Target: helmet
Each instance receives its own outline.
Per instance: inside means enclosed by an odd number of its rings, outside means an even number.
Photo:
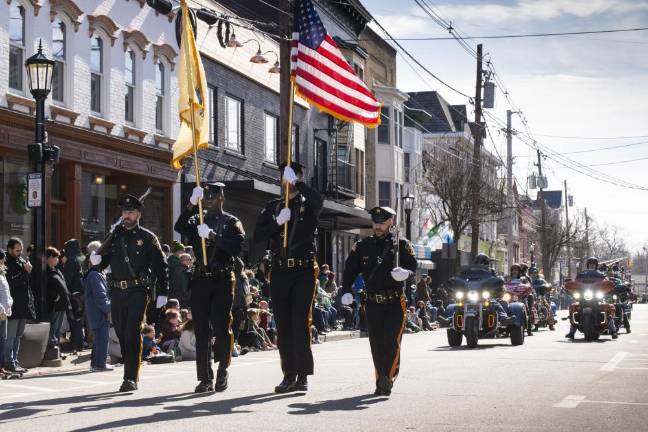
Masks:
[[[520,274],[521,270],[521,266],[518,264],[516,263],[512,265],[511,264],[510,271],[513,272],[513,270],[517,270]]]
[[[586,268],[589,268],[590,264],[592,264],[596,267],[594,268],[598,268],[598,259],[594,257],[589,257],[586,261]]]
[[[526,275],[528,270],[528,265],[524,263],[520,264],[520,269],[521,275]]]
[[[490,259],[487,255],[483,253],[480,253],[475,256],[474,260],[474,264],[479,265],[483,265],[490,266]]]
[[[534,266],[533,266],[528,269],[528,274],[531,275],[535,275],[539,274],[538,268]]]

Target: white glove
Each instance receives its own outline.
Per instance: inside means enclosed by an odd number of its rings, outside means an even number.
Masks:
[[[294,185],[298,179],[297,175],[296,174],[292,168],[288,166],[286,166],[284,170],[283,176],[283,180],[288,183],[292,185]]]
[[[167,302],[167,296],[159,296],[157,297],[156,308],[158,309],[162,308]]]
[[[410,276],[410,271],[402,268],[403,267],[397,267],[393,269],[392,268],[391,274],[392,278],[396,281],[401,282],[406,281]]]
[[[95,266],[99,265],[102,261],[102,256],[96,253],[97,252],[92,252],[90,255],[90,261],[93,266]]]
[[[200,224],[202,225],[198,225],[197,229],[198,231],[198,235],[202,238],[208,239],[211,232],[212,231],[207,224]]]
[[[279,226],[281,226],[287,222],[291,219],[291,210],[288,208],[283,208],[280,212],[278,216],[276,217],[276,221]]]
[[[190,198],[190,202],[193,206],[197,205],[199,200],[203,198],[204,194],[203,188],[199,186],[195,186],[193,190],[192,194]]]

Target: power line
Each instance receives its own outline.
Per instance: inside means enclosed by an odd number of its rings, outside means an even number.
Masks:
[[[626,32],[647,31],[648,27],[642,27],[638,28],[614,29],[583,31],[544,33],[509,34],[503,35],[493,35],[471,36],[463,36],[462,39],[505,39],[526,38],[545,37],[566,36],[613,33]],[[389,39],[395,41],[434,41],[455,40],[455,37],[439,37],[430,36],[426,37],[406,37]],[[418,0],[414,0],[417,4],[418,4]],[[622,43],[627,41],[618,41]]]
[[[612,146],[601,147],[597,147],[586,150],[582,150],[569,152],[559,152],[554,154],[558,155],[581,154],[586,153],[590,153],[596,151],[602,151],[622,148],[626,148],[635,146],[644,145],[648,144],[648,141],[640,141],[642,142],[631,143]],[[528,157],[526,156],[517,156],[520,157]]]
[[[623,136],[609,137],[603,137],[597,136],[599,137],[587,136],[572,136],[554,135],[537,133],[534,135],[553,138],[569,139],[582,140],[610,140],[633,139],[648,138],[648,135]]]

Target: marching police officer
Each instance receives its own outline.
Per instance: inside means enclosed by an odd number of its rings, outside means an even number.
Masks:
[[[124,366],[124,379],[119,391],[126,392],[137,390],[142,349],[141,325],[144,321],[148,302],[152,300],[152,287],[157,286],[157,304],[164,303],[168,292],[167,264],[158,239],[154,233],[140,226],[141,213],[144,206],[136,196],[126,194],[117,201],[122,211],[122,221],[109,238],[110,242],[104,255],[91,255],[91,262],[95,265],[101,264],[101,268],[111,267],[110,289],[112,298],[111,315],[115,330],[119,340]]]
[[[260,215],[255,228],[254,237],[257,242],[268,242],[272,253],[272,275],[270,283],[270,290],[277,327],[278,345],[284,377],[281,383],[275,387],[275,392],[307,391],[307,376],[313,374],[314,365],[311,347],[311,336],[310,329],[313,301],[318,270],[315,254],[317,227],[320,212],[323,206],[323,200],[320,194],[303,182],[303,166],[295,161],[289,167],[284,162],[280,168],[282,175],[282,190],[285,194],[285,183],[289,184],[289,207],[284,209],[284,198],[275,199],[267,203]],[[288,225],[288,244],[284,251],[284,224]]]
[[[196,393],[216,391],[223,392],[228,386],[228,369],[230,362],[234,339],[231,327],[232,323],[232,307],[235,284],[235,266],[245,235],[242,223],[234,216],[223,211],[224,197],[224,183],[205,183],[200,187],[194,188],[190,202],[175,224],[175,230],[182,235],[188,237],[196,255],[196,261],[190,285],[191,306],[196,338],[196,362],[199,385],[194,389]],[[210,360],[211,337],[215,336],[214,355],[214,362],[219,362],[215,387],[213,383],[214,376]],[[204,198],[203,224],[200,224],[197,208],[198,200]],[[204,264],[201,238],[206,240],[207,265]]]
[[[405,282],[418,267],[412,247],[407,239],[399,239],[399,251],[400,267],[395,264],[395,240],[390,230],[394,224],[395,211],[388,207],[376,207],[369,211],[372,218],[374,235],[357,242],[353,247],[346,261],[343,277],[344,296],[350,295],[350,287],[358,274],[362,274],[366,284],[365,296],[363,301],[365,309],[371,350],[375,369],[376,381],[376,389],[374,394],[388,396],[399,371],[401,339],[406,320],[407,300],[404,293]]]

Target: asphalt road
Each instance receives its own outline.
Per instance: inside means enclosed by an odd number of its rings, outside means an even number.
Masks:
[[[230,388],[224,393],[205,396],[192,394],[195,383],[195,369],[192,363],[144,366],[139,391],[133,394],[116,394],[122,370],[106,373],[79,373],[0,382],[0,431],[95,431],[99,430],[230,431],[429,431],[474,431],[497,430],[524,431],[648,431],[648,305],[635,306],[632,333],[613,341],[607,335],[596,343],[570,342],[564,339],[568,323],[561,322],[556,332],[542,330],[519,347],[511,347],[507,339],[481,341],[478,349],[449,349],[444,331],[406,335],[403,342],[401,373],[390,398],[373,396],[373,373],[367,338],[338,341],[314,346],[317,374],[310,379],[310,392],[285,395],[271,393],[281,377],[277,352],[253,353],[234,359],[230,372]]]

